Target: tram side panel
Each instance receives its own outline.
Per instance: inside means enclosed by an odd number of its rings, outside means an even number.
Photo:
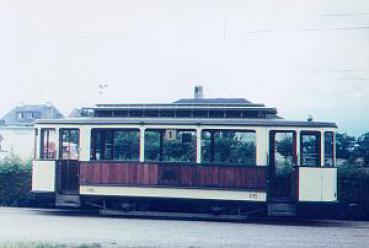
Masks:
[[[32,192],[37,193],[54,193],[56,190],[56,180],[55,182],[56,174],[56,165],[55,160],[41,160],[41,152],[42,148],[41,147],[42,143],[41,136],[41,128],[35,128],[34,145],[35,145],[34,150],[34,159],[32,162]]]
[[[55,172],[56,170],[55,165],[55,161],[45,161],[35,160],[34,162],[33,160],[32,181],[32,191],[35,192],[43,192],[47,193],[47,192],[51,193],[55,192]]]
[[[299,167],[299,202],[333,202],[337,201],[337,168],[325,168],[323,167],[319,168]]]

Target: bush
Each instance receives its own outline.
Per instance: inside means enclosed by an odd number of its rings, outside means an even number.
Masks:
[[[338,209],[340,216],[346,219],[357,220],[369,220],[369,167],[361,167],[351,164],[347,163],[338,169],[338,194],[340,203]]]
[[[12,156],[13,157],[8,157],[0,161],[0,206],[29,206],[31,203],[32,196],[30,192],[31,190],[32,172],[32,168],[31,161],[27,162],[26,163],[17,158]]]
[[[369,204],[369,167],[360,167],[353,165],[349,164],[345,164],[340,168],[338,170],[338,191],[339,201],[342,203],[350,203],[365,204]]]

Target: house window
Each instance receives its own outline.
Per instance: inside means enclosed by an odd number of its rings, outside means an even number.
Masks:
[[[332,132],[325,132],[324,135],[324,166],[329,167],[333,167],[334,165],[334,147],[335,149],[334,140],[334,133]]]
[[[320,154],[321,148],[320,141],[321,143],[320,136],[320,132],[301,132],[301,165],[303,166],[307,166],[318,167],[321,165],[320,160]]]
[[[139,130],[133,129],[92,129],[91,146],[91,160],[108,160],[131,161],[139,161],[139,152],[140,146],[139,141],[140,137]]]
[[[55,129],[52,129],[45,128],[41,129],[41,150],[40,159],[43,160],[54,160],[56,157],[56,133]]]
[[[61,158],[64,160],[78,160],[79,158],[79,130],[77,129],[62,129],[61,132],[61,146],[60,144],[61,150]]]
[[[31,118],[35,119],[39,119],[41,117],[41,113],[39,112],[32,112],[31,114]]]
[[[202,161],[206,163],[222,163],[227,164],[250,165],[256,165],[256,133],[253,131],[219,130],[204,130],[202,133]]]
[[[18,112],[16,113],[17,119],[23,119],[24,117],[24,113],[20,112]]]
[[[196,162],[196,130],[163,129],[149,129],[145,131],[145,161],[155,161],[178,162]]]

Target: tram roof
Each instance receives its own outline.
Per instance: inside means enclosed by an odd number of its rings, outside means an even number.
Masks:
[[[273,107],[267,107],[263,104],[253,103],[243,98],[183,98],[171,103],[149,103],[127,104],[104,103],[89,107],[82,108],[81,115],[84,117],[102,117],[107,118],[112,117],[129,118],[133,117],[146,118],[168,118],[172,117],[181,118],[223,118],[237,118],[280,118],[277,114],[277,109]]]
[[[116,103],[102,103],[96,104],[96,107],[149,107],[158,106],[156,107],[165,106],[163,107],[170,106],[214,106],[225,107],[230,106],[259,107],[263,107],[266,105],[257,103],[253,103],[246,99],[242,98],[183,98],[170,103],[138,103],[134,104]]]
[[[122,125],[126,124],[152,125],[203,125],[226,126],[248,126],[281,127],[309,127],[316,128],[320,127],[333,128],[337,128],[336,124],[331,122],[309,121],[294,121],[282,119],[208,119],[174,118],[100,118],[95,117],[91,118],[75,118],[63,119],[37,120],[36,124],[75,125]]]

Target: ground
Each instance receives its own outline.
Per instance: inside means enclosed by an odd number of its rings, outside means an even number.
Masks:
[[[82,247],[325,247],[369,247],[369,222],[327,221],[267,221],[242,223],[174,220],[139,219],[116,217],[105,217],[82,212],[34,209],[0,208],[0,247],[24,247],[28,245],[36,247],[57,247],[61,246]]]

